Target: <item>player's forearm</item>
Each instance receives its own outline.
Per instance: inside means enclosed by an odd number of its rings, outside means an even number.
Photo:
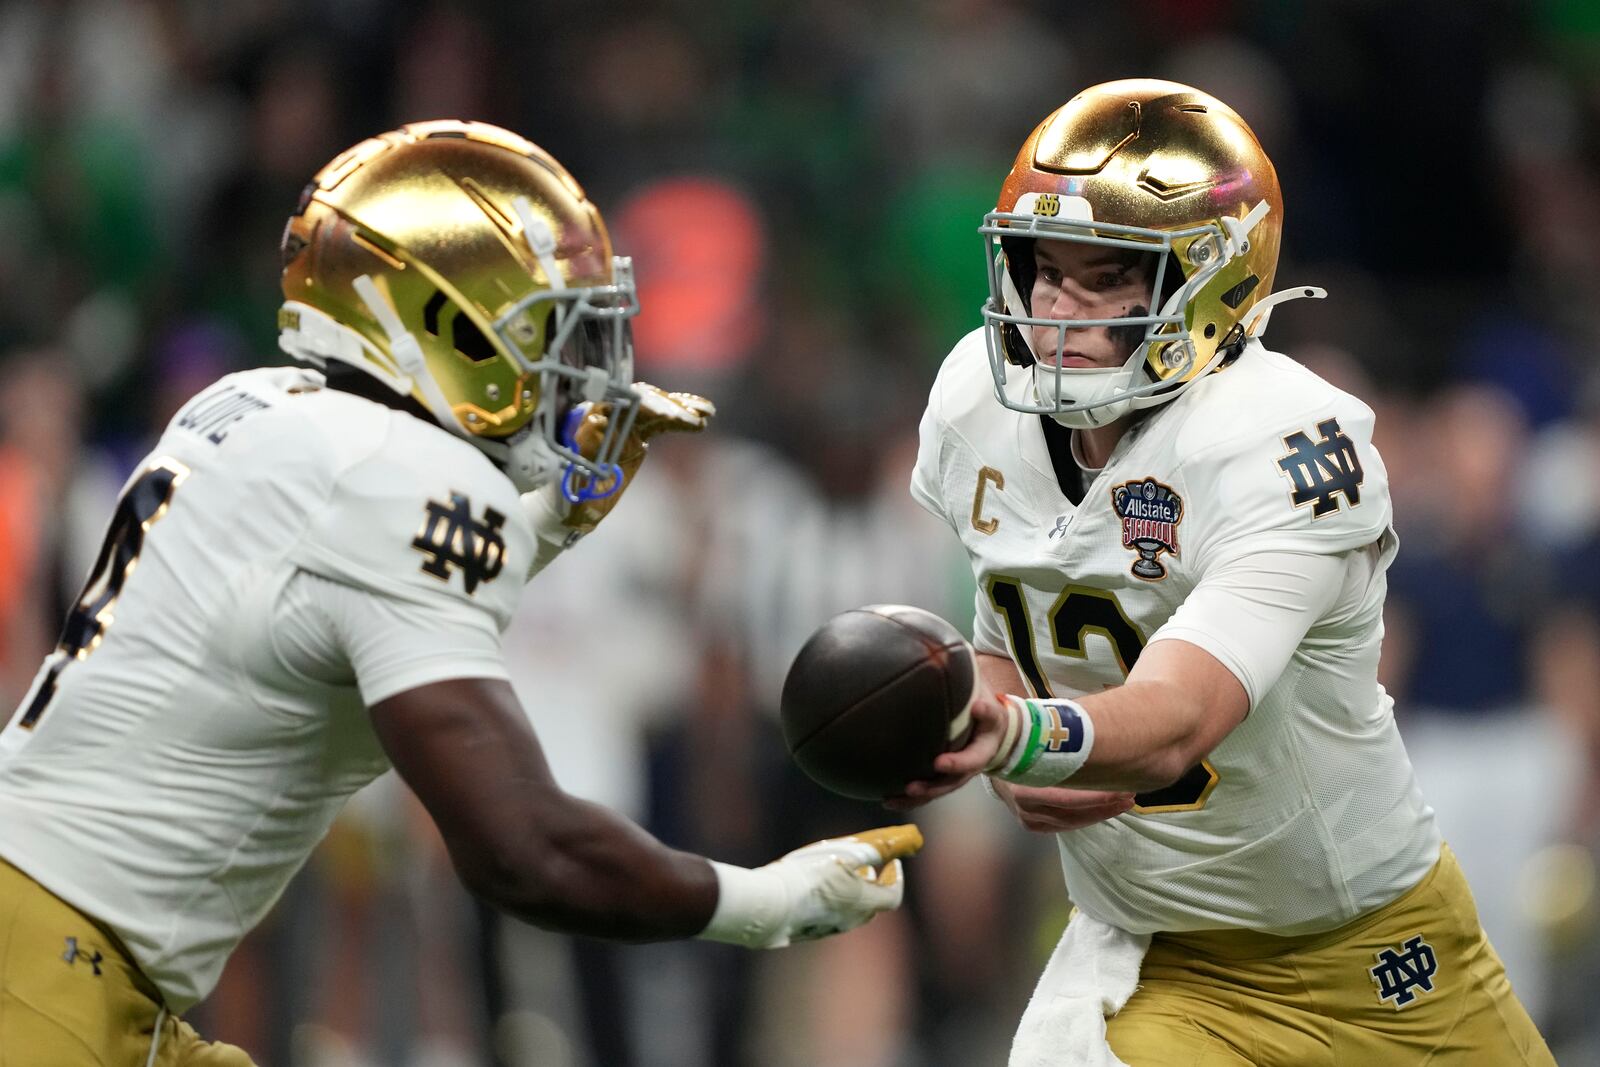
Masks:
[[[651,941],[690,937],[701,932],[710,920],[718,899],[717,881],[709,863],[702,857],[668,848],[632,822],[599,805],[565,795],[559,803],[544,806],[545,826],[502,862],[461,871],[473,891],[492,905],[522,920],[550,930],[623,941]]]
[[[1162,683],[1134,683],[1078,699],[1039,699],[1008,695],[1002,698],[998,738],[986,771],[1005,781],[1025,786],[1051,786],[1067,783],[1076,788],[1142,792],[1162,788],[1177,780],[1202,752],[1199,733],[1191,726],[1200,710],[1182,690]]]
[[[1086,764],[1070,777],[1073,786],[1135,791],[1165,787],[1178,778],[1195,760],[1186,757],[1195,740],[1189,725],[1199,712],[1186,703],[1186,695],[1163,682],[1136,682],[1082,698],[1079,702],[1094,720],[1095,742]],[[1009,658],[981,652],[978,656],[979,673],[986,687],[994,693],[1023,695],[1027,692],[1015,663]]]
[[[1069,754],[1086,741],[1087,757],[1040,760],[1033,777],[1046,773],[1051,765],[1070,764],[1062,777],[1030,784],[1054,784],[1069,775],[1073,787],[1143,791],[1166,787],[1207,754],[1243,719],[1249,702],[1239,681],[1210,654],[1179,639],[1152,643],[1126,684],[1076,699],[1086,720],[1084,742],[1068,741],[1061,751]],[[1009,663],[992,656],[982,656],[979,665],[986,684],[998,693],[1018,677]],[[1002,744],[1001,764],[1014,767],[1022,763],[1031,724],[1013,731]],[[1053,732],[1047,728],[1032,735],[1035,749]],[[1062,725],[1055,717],[1043,726]],[[1068,717],[1077,713],[1058,709]]]
[[[1199,725],[1206,711],[1195,695],[1168,681],[1131,681],[1125,685],[1080,698],[1078,702],[1094,721],[1095,743],[1084,766],[1070,778],[1074,787],[1142,791],[1165,788],[1206,755]]]

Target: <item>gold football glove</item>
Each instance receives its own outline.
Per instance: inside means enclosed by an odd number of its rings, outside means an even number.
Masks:
[[[607,493],[613,479],[602,480],[595,488],[600,495],[573,504],[564,521],[565,526],[581,535],[591,532],[614,507],[642,464],[652,438],[665,432],[701,432],[715,412],[715,405],[708,399],[691,393],[666,391],[644,382],[636,382],[633,387],[641,394],[641,402],[617,461],[623,482],[614,492]],[[595,456],[605,435],[612,412],[611,404],[599,403],[588,408],[572,435],[574,446],[586,457]],[[582,489],[584,478],[578,476],[578,487]]]

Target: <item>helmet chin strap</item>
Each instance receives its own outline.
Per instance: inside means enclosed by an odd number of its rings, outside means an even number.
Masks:
[[[568,286],[555,255],[557,244],[556,236],[547,222],[535,212],[527,196],[518,196],[513,201],[513,208],[522,224],[525,238],[531,251],[544,271],[549,288],[556,291],[566,290]]]
[[[362,275],[354,281],[354,288],[389,337],[392,358],[409,380],[408,384],[422,394],[424,404],[443,428],[469,441],[502,467],[521,492],[530,491],[554,479],[565,464],[531,424],[504,441],[471,435],[457,420],[449,403],[427,368],[425,357],[414,335],[405,328],[395,309],[370,276]]]
[[[505,441],[479,438],[474,439],[474,443],[502,468],[520,492],[528,492],[554,481],[568,464],[530,424]]]
[[[473,439],[457,419],[451,406],[427,368],[426,359],[416,338],[404,325],[391,302],[379,289],[371,276],[363,274],[354,280],[353,285],[358,295],[385,332],[390,343],[390,354],[398,368],[409,380],[409,385],[422,394],[422,401],[442,427],[461,437]]]
[[[1257,302],[1242,321],[1243,329],[1248,336],[1257,336],[1264,331],[1270,319],[1272,310],[1279,304],[1302,298],[1323,299],[1328,295],[1325,289],[1315,286],[1300,286],[1279,291]]]
[[[410,382],[391,373],[378,363],[384,356],[356,332],[315,307],[298,301],[285,301],[281,306],[279,320],[279,348],[294,359],[324,370],[328,360],[332,359],[367,370],[401,395],[410,395]]]

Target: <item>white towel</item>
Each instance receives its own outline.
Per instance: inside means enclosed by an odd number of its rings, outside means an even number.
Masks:
[[[1106,1018],[1119,1012],[1136,988],[1143,958],[1150,944],[1150,935],[1135,935],[1075,910],[1037,985],[1019,1025],[1009,1057],[1009,1067],[1127,1067],[1111,1050],[1106,1038]]]

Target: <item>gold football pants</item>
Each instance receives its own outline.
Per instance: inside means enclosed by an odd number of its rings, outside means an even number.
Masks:
[[[254,1067],[247,1054],[233,1046],[203,1042],[189,1025],[161,1011],[160,996],[113,935],[5,862],[0,860],[0,1067],[147,1067],[158,1015],[163,1021],[155,1067]]]
[[[1156,935],[1142,966],[1139,989],[1107,1027],[1110,1046],[1131,1067],[1458,1067],[1556,1067],[1550,1052],[1512,990],[1499,959],[1482,930],[1470,890],[1448,846],[1431,872],[1416,886],[1386,906],[1331,932],[1294,938],[1235,931]]]

